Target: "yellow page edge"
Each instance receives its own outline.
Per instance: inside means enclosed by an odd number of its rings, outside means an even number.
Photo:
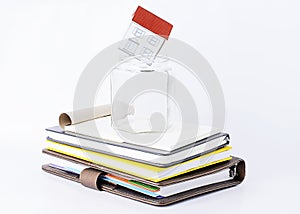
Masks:
[[[109,155],[96,152],[87,150],[80,148],[75,147],[63,144],[62,144],[48,140],[46,140],[48,143],[62,146],[63,147],[69,148],[85,152],[85,153],[89,153],[106,158],[121,162],[131,165],[132,165],[156,172],[160,172],[168,169],[176,167],[182,164],[186,164],[190,162],[196,161],[203,158],[223,152],[233,149],[232,148],[231,146],[226,146],[220,149],[214,151],[202,156],[197,157],[193,159],[168,167],[165,168],[161,167],[153,166],[146,164],[133,161],[122,158],[116,157]],[[51,148],[49,145],[48,149]],[[100,163],[98,163],[101,165],[104,165]]]
[[[145,176],[131,172],[117,167],[113,167],[105,164],[102,164],[96,161],[94,161],[88,158],[77,155],[74,155],[70,153],[59,150],[49,147],[47,149],[52,151],[67,155],[73,157],[90,162],[95,164],[102,165],[106,167],[111,168],[118,171],[132,175],[138,177],[154,182],[159,182],[176,176],[202,168],[209,166],[226,161],[232,159],[232,157],[229,157],[216,161],[193,168],[176,174],[157,179]]]

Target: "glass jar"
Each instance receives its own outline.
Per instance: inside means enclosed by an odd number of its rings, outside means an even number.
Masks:
[[[111,82],[111,89],[112,117],[111,123],[114,129],[120,130],[132,133],[163,132],[167,129],[168,119],[168,83],[170,67],[169,68],[167,58],[160,57],[158,56],[150,66],[143,61],[138,60],[134,57],[129,58],[112,69],[110,78]]]

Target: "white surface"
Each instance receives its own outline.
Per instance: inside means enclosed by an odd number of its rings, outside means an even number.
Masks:
[[[0,157],[2,172],[0,179],[1,213],[83,213],[107,212],[116,213],[196,213],[259,213],[299,213],[298,198],[300,187],[299,154],[300,101],[299,90],[300,66],[299,62],[300,36],[299,12],[300,6],[299,1],[283,0],[224,1],[220,0],[186,1],[72,1],[4,1],[0,1],[0,58],[1,132],[0,139],[2,152]],[[74,90],[80,74],[90,59],[106,46],[120,39],[128,27],[132,13],[139,4],[158,14],[175,25],[172,36],[185,41],[192,45],[206,57],[219,77],[226,99],[226,129],[231,135],[235,154],[244,158],[247,162],[247,176],[245,182],[240,186],[193,199],[166,208],[157,208],[112,195],[87,189],[77,184],[48,175],[42,172],[40,168],[44,158],[41,154],[45,135],[44,128],[57,123],[58,113],[71,109]]]

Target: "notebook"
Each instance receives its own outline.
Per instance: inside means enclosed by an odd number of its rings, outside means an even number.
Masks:
[[[90,162],[82,160],[66,155],[44,149],[43,152],[49,155],[88,166],[88,168],[81,170],[80,174],[53,167],[49,164],[42,165],[42,169],[46,172],[73,181],[80,183],[86,187],[110,193],[145,203],[158,206],[163,206],[168,205],[191,198],[226,188],[232,187],[238,185],[244,180],[245,174],[245,163],[241,158],[234,157],[230,160],[199,169],[159,182],[154,182],[114,170],[100,165],[96,165]],[[137,191],[108,180],[102,179],[102,177],[107,175],[108,173],[127,179],[133,180],[158,187],[165,192],[160,194],[170,195],[169,196],[155,197]],[[228,172],[227,178],[223,177],[224,170]],[[185,191],[185,184],[189,188]],[[216,176],[219,175],[223,178],[217,177]],[[207,177],[211,175],[214,177]]]
[[[142,146],[133,146],[125,142],[119,143],[111,141],[83,136],[75,133],[66,132],[58,126],[54,126],[47,129],[47,139],[54,142],[84,149],[105,154],[135,161],[156,166],[163,167],[167,167],[187,160],[192,159],[198,156],[203,155],[223,147],[229,144],[229,135],[224,133],[219,133],[190,144],[186,146],[170,152],[162,152],[159,150],[150,151],[146,148]]]
[[[63,154],[78,158],[79,159],[89,161],[93,163],[102,165],[111,168],[115,169],[119,171],[133,175],[156,182],[163,180],[194,170],[217,163],[231,159],[230,154],[231,147],[227,146],[202,156],[197,157],[191,160],[186,161],[166,168],[149,165],[117,157],[95,152],[54,142],[50,141],[46,141],[48,142],[47,150],[54,151]]]

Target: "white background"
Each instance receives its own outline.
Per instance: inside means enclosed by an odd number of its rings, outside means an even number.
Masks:
[[[233,0],[135,1],[83,1],[34,1],[0,0],[0,63],[1,131],[0,140],[1,146],[0,213],[21,213],[110,213],[151,213],[155,212],[170,213],[262,213],[299,213],[298,196],[300,188],[299,152],[300,104],[299,87],[300,73],[300,22],[300,2],[295,0],[255,0],[249,1]],[[222,85],[226,101],[226,130],[232,136],[233,153],[244,158],[247,163],[247,176],[245,182],[240,186],[183,202],[169,207],[159,208],[146,205],[106,193],[89,190],[77,184],[45,174],[40,168],[43,161],[41,150],[44,145],[45,133],[44,128],[57,124],[57,117],[60,112],[71,109],[74,91],[79,77],[89,60],[108,45],[121,39],[130,23],[131,17],[138,4],[159,15],[175,25],[171,36],[186,42],[194,47],[207,58],[217,74]]]

